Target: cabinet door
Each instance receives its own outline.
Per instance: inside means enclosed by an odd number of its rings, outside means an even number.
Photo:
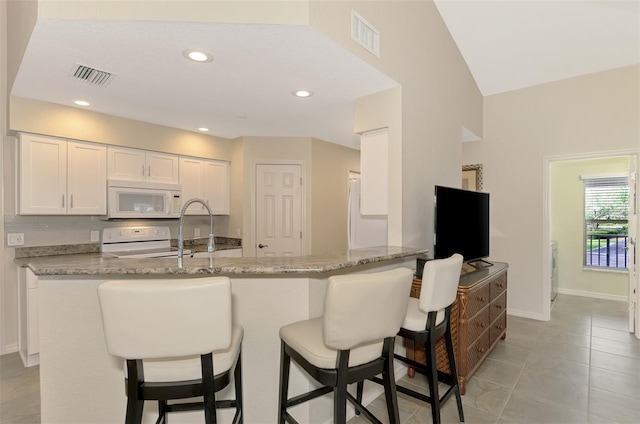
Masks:
[[[106,169],[107,155],[105,146],[97,144],[77,142],[67,142],[68,160],[67,176],[68,180],[67,189],[69,200],[67,209],[69,214],[76,215],[106,215],[106,179],[107,173]]]
[[[20,134],[20,145],[19,214],[46,215],[60,215],[66,213],[67,200],[66,196],[67,176],[67,144],[66,140],[27,134]]]
[[[204,187],[205,199],[215,215],[229,215],[229,163],[222,161],[205,161],[204,166]]]
[[[146,151],[146,180],[151,182],[174,183],[179,183],[179,157],[175,155]]]
[[[179,162],[179,181],[182,187],[182,204],[184,205],[189,199],[196,198],[203,198],[204,196],[203,190],[204,172],[203,161],[195,158],[186,158],[182,157]],[[204,206],[198,203],[194,203],[187,209],[186,214],[189,215],[208,215]]]
[[[362,215],[388,215],[388,133],[387,129],[361,135],[361,202],[360,211]]]
[[[116,147],[108,147],[107,151],[108,157],[108,179],[115,179],[133,181],[138,181],[145,180],[146,175],[145,168],[145,150]]]

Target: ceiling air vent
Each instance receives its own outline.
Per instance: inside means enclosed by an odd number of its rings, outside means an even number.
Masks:
[[[116,74],[79,64],[76,63],[72,69],[70,75],[74,78],[81,81],[89,84],[103,87],[109,84]]]
[[[376,56],[380,58],[380,32],[354,10],[352,10],[352,39]]]

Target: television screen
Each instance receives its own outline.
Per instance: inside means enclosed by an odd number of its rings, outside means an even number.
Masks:
[[[463,255],[465,263],[489,256],[489,194],[485,193],[440,186],[435,186],[435,221],[434,244],[434,259],[450,257],[454,252]]]

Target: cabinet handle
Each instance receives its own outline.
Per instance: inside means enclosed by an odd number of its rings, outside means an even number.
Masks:
[[[483,353],[485,352],[485,348],[483,347],[475,349],[478,351],[476,352]]]
[[[496,306],[496,308],[501,309],[503,308],[503,305],[502,304],[498,304],[494,306]]]
[[[483,302],[487,302],[486,301],[485,297],[478,297],[478,299],[479,301],[485,303]]]
[[[73,205],[73,194],[71,194],[70,197],[70,208],[71,208],[75,207]]]
[[[478,322],[477,325],[478,326],[482,328],[484,328],[485,324],[484,322]]]
[[[501,330],[504,328],[500,325],[496,325],[495,328],[499,330]]]
[[[65,196],[66,195],[62,194],[62,208],[66,207],[65,206]]]
[[[151,167],[152,166],[148,165],[148,175],[150,178],[151,174]]]
[[[505,286],[501,283],[497,283],[496,285],[498,288],[502,288]]]

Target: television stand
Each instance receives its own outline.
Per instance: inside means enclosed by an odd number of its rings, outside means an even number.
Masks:
[[[490,262],[486,261],[482,259],[477,259],[479,260],[475,260],[463,263],[462,270],[462,274],[477,271],[493,266],[494,264]]]

